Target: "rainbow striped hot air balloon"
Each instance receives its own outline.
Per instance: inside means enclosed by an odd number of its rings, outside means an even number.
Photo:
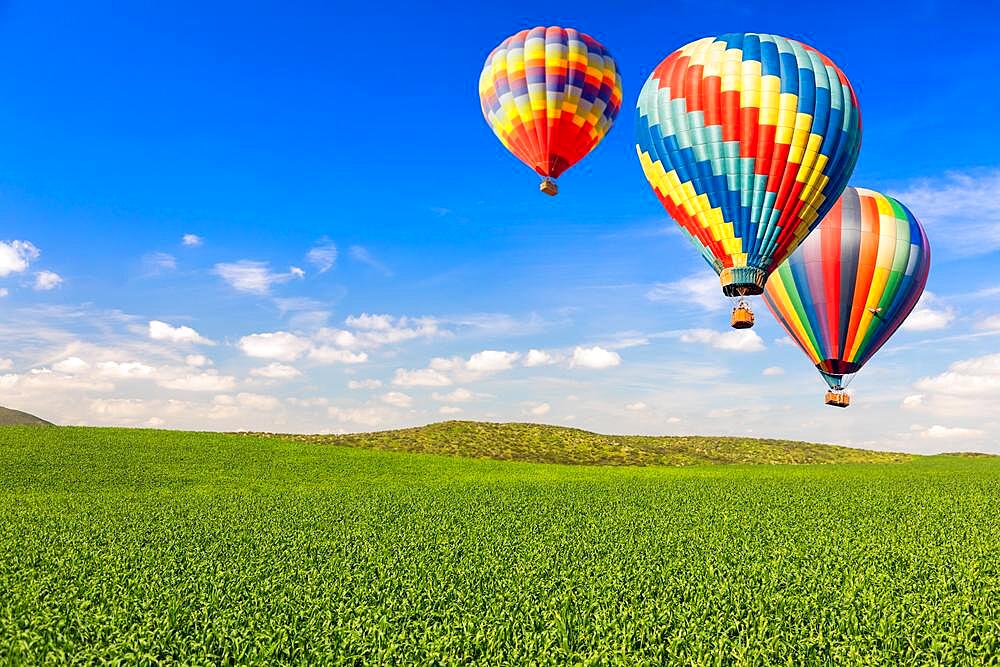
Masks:
[[[848,187],[818,227],[768,280],[764,297],[769,308],[789,335],[808,356],[829,384],[828,402],[845,408],[849,400],[843,392],[844,376],[856,373],[894,333],[913,309],[925,287],[930,263],[930,250],[925,232],[913,214],[897,200],[871,190]]]
[[[636,149],[645,175],[664,208],[682,228],[720,277],[723,293],[733,298],[762,293],[767,277],[817,225],[846,186],[857,159],[861,140],[860,112],[855,94],[845,74],[828,58],[806,44],[774,35],[738,33],[696,40],[672,53],[655,68],[643,87],[637,104]],[[733,325],[739,329],[752,324],[752,316],[740,326],[734,313]]]
[[[589,153],[609,131],[621,106],[622,91],[620,78],[615,62],[605,47],[590,36],[570,28],[552,27],[537,27],[516,33],[501,42],[487,57],[479,81],[479,91],[483,114],[490,127],[508,150],[543,177],[541,191],[554,196],[558,191],[554,180]]]

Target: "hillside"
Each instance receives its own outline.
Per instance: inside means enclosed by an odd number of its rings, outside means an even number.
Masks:
[[[276,435],[272,436],[296,441],[395,451],[440,454],[476,458],[571,464],[607,465],[768,464],[775,463],[882,463],[901,462],[913,459],[911,455],[794,441],[729,437],[684,436],[622,436],[598,434],[578,429],[529,423],[498,423],[463,421],[448,421],[419,427],[380,432],[339,435]]]
[[[0,426],[25,425],[48,426],[52,426],[52,423],[30,414],[24,412],[3,407],[0,407]]]

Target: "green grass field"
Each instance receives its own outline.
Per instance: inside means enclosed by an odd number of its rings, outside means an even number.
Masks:
[[[1000,463],[994,458],[929,457],[885,464],[590,467],[464,459],[240,436],[103,429],[9,427],[0,430],[0,661],[7,663],[274,664],[772,664],[997,665],[1000,657]]]

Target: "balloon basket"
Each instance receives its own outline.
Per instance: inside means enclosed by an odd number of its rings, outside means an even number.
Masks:
[[[747,329],[752,327],[754,323],[754,314],[746,302],[741,301],[732,311],[731,320],[731,327],[735,329]]]
[[[836,407],[845,408],[850,405],[850,397],[846,392],[830,390],[826,392],[825,399],[825,404]]]
[[[540,192],[550,196],[554,196],[558,194],[558,187],[555,181],[548,178],[544,178],[540,184],[539,188]]]

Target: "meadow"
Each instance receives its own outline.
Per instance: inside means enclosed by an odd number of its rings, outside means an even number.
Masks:
[[[0,662],[8,664],[571,664],[867,664],[1000,664],[1000,463],[996,458],[916,457],[905,462],[808,465],[581,466],[468,459],[249,436],[112,429],[8,427],[0,429]]]

